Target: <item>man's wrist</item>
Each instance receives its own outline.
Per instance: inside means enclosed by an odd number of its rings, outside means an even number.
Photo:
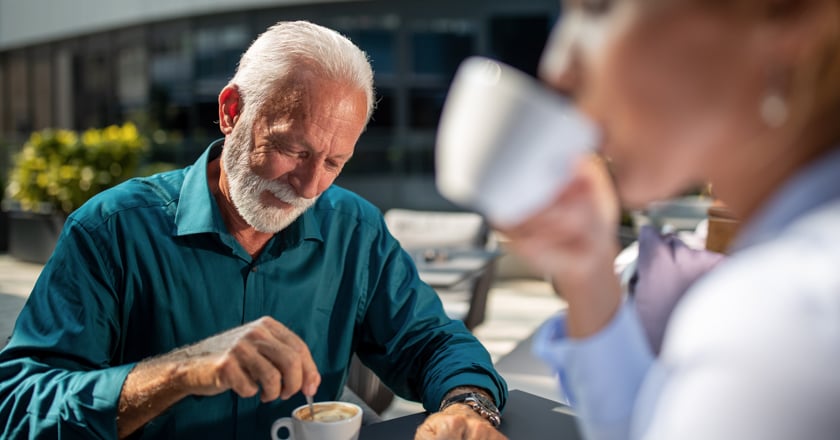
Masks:
[[[444,396],[441,402],[441,405],[446,401],[451,398],[460,394],[468,393],[472,392],[481,394],[486,398],[493,402],[497,407],[499,403],[495,401],[494,395],[487,390],[483,388],[475,386],[460,386],[452,389],[447,392]]]
[[[496,428],[501,424],[501,415],[490,393],[480,388],[472,387],[457,387],[446,394],[441,404],[439,411],[444,412],[448,412],[455,409],[460,412],[465,410],[470,412],[483,418]]]

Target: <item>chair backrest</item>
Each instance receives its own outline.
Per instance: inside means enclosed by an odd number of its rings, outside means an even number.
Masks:
[[[403,248],[410,249],[439,248],[479,248],[486,249],[494,247],[490,241],[490,228],[485,218],[479,214],[466,212],[446,212],[391,209],[384,214],[386,224],[394,237],[399,241]],[[495,275],[496,262],[492,261],[481,274],[470,280],[466,288],[469,292],[467,303],[462,305],[460,300],[455,300],[457,311],[449,317],[462,320],[470,331],[484,321],[488,294]],[[452,304],[452,290],[437,289],[446,307]],[[462,306],[466,306],[466,312],[460,311]]]
[[[386,224],[394,237],[407,249],[444,247],[455,248],[463,248],[486,247],[489,235],[489,228],[484,218],[480,214],[465,212],[448,212],[424,211],[401,209],[391,209],[386,212],[384,216]]]

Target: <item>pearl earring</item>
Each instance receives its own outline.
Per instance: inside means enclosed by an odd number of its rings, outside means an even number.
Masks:
[[[763,98],[760,105],[760,115],[764,123],[771,128],[778,128],[786,123],[789,115],[788,104],[778,91],[779,90],[770,90]]]

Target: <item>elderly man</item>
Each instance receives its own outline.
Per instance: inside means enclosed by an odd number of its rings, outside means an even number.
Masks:
[[[420,281],[410,258],[388,232],[377,209],[354,194],[332,185],[352,153],[373,109],[372,71],[364,53],[339,34],[307,22],[279,23],[260,36],[243,56],[235,76],[219,95],[219,126],[225,138],[212,144],[192,167],[127,182],[96,197],[69,217],[53,257],[45,267],[17,323],[12,339],[0,356],[0,437],[89,438],[267,438],[272,422],[303,403],[304,395],[331,401],[339,396],[354,351],[397,393],[421,401],[428,410],[437,411],[418,432],[418,437],[455,438],[502,438],[492,425],[494,405],[503,406],[506,396],[505,382],[494,372],[488,354],[460,323],[448,320],[434,292]]]

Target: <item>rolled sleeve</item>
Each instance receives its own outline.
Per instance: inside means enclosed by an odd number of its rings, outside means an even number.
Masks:
[[[550,364],[560,379],[562,391],[567,395],[579,416],[581,425],[588,439],[621,439],[629,437],[634,407],[642,382],[653,363],[653,357],[632,303],[628,302],[621,307],[615,317],[602,331],[588,338],[576,339],[567,337],[565,319],[561,316],[553,318],[540,329],[535,338],[533,349],[536,354]]]

